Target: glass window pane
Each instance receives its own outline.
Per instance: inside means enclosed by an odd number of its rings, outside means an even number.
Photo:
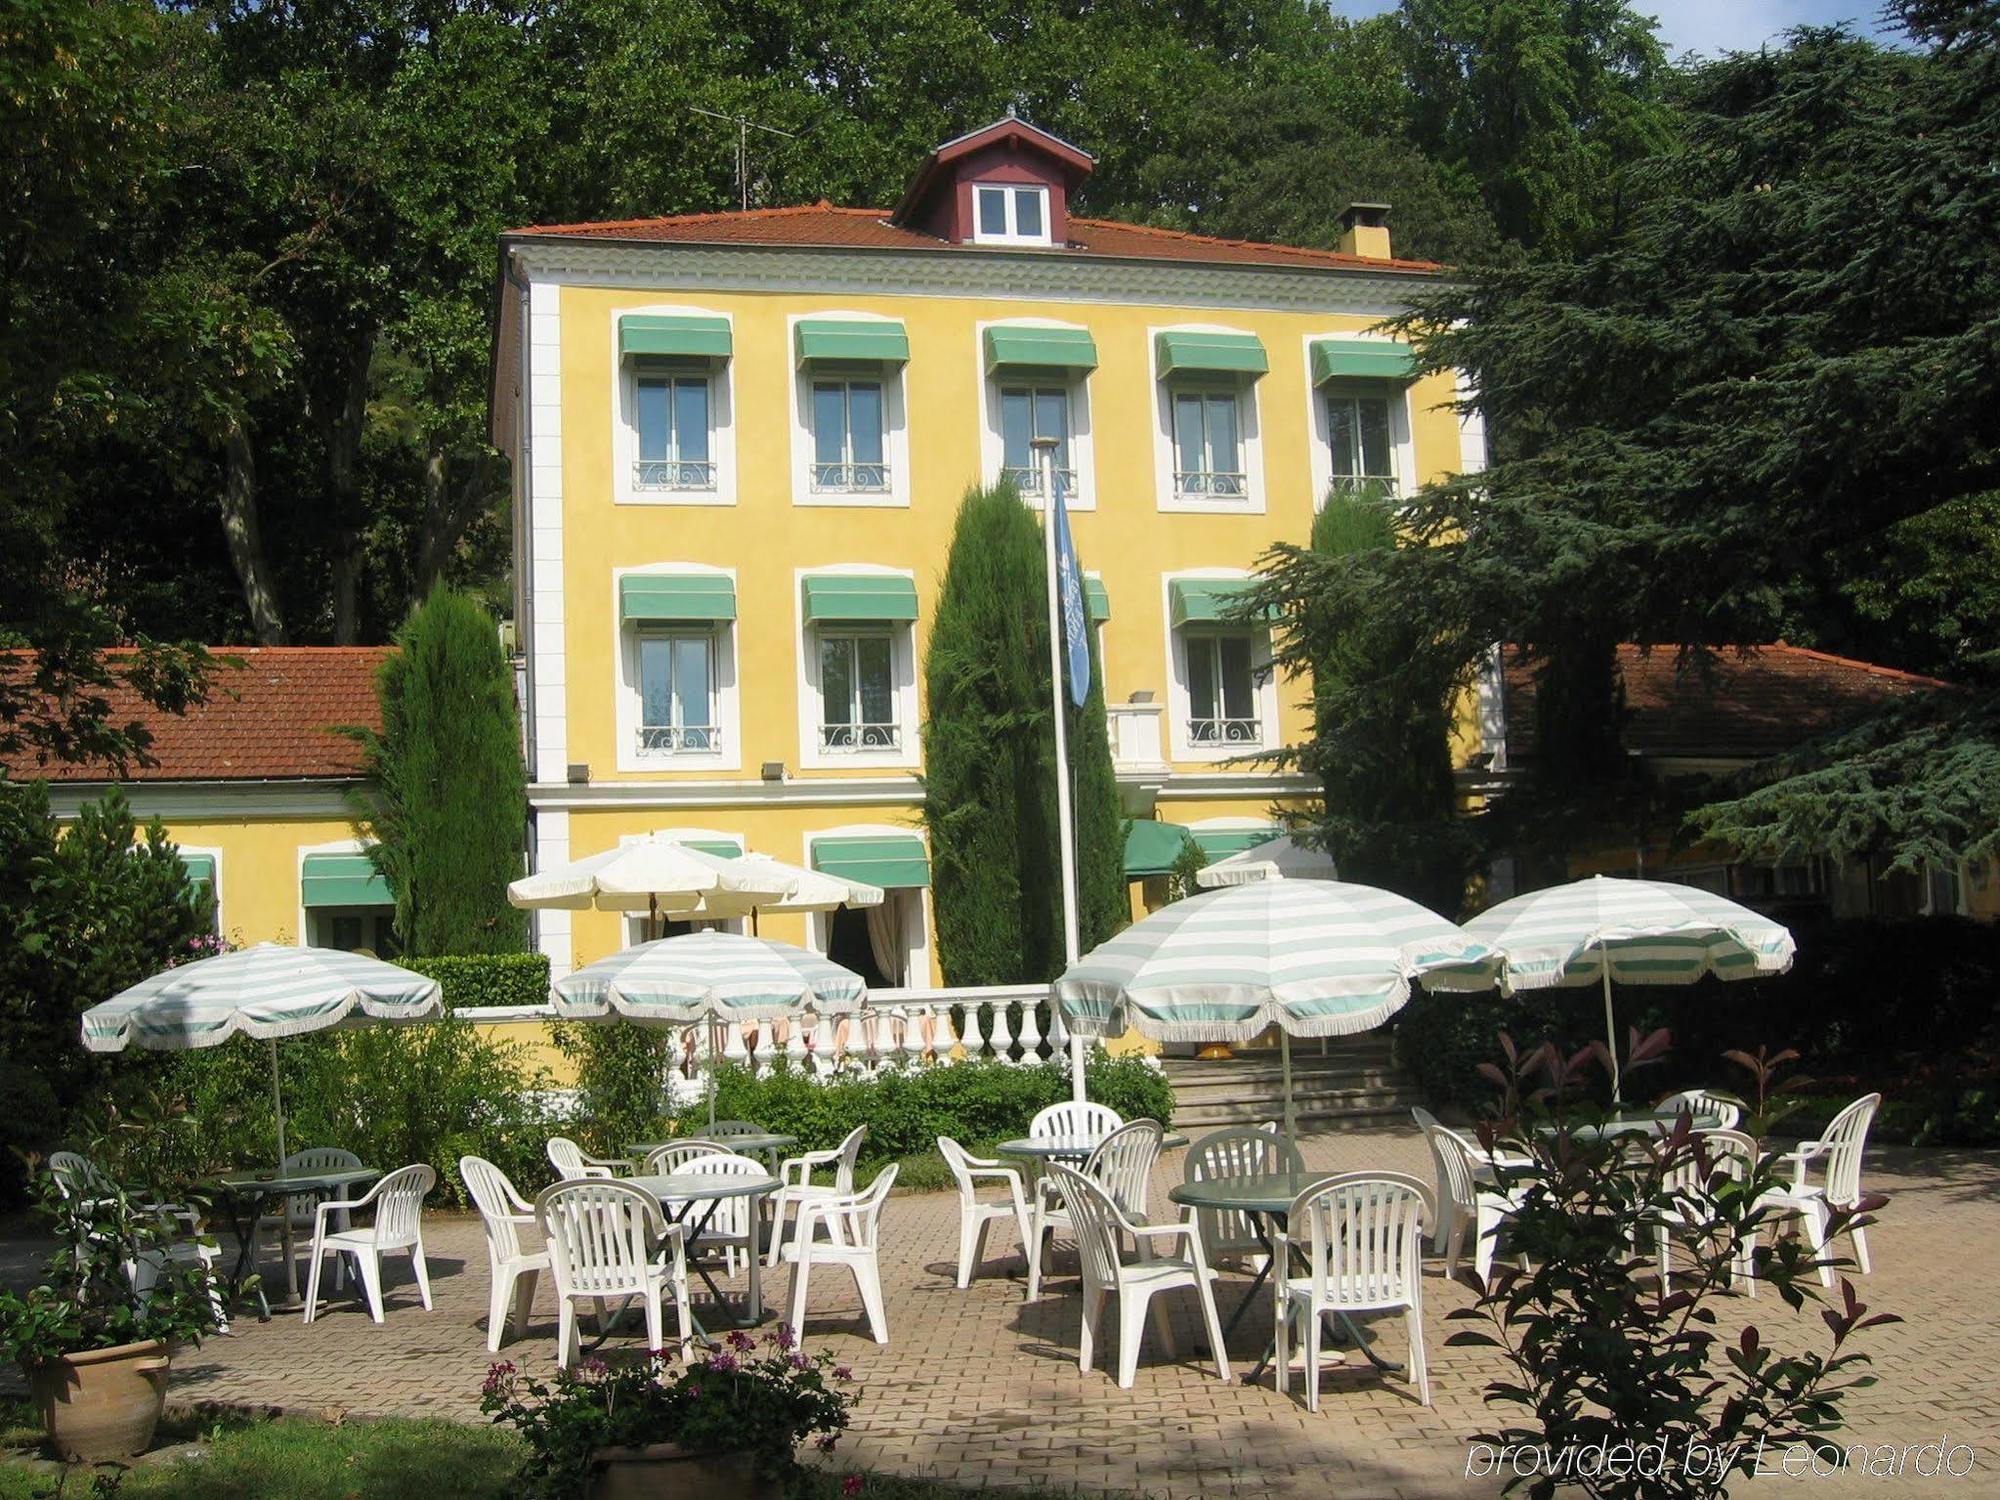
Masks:
[[[1251,675],[1251,644],[1247,636],[1221,636],[1218,641],[1220,686],[1222,699],[1222,717],[1233,719],[1249,719],[1255,717]]]
[[[1327,409],[1332,474],[1337,477],[1351,477],[1356,474],[1357,442],[1355,419],[1355,403],[1350,399],[1336,396],[1328,398]]]
[[[1033,467],[1033,455],[1030,443],[1032,432],[1031,392],[1021,389],[1008,389],[1001,392],[1001,420],[1003,440],[1003,464],[1010,468],[1028,469]]]
[[[1231,473],[1240,471],[1242,466],[1238,457],[1236,397],[1227,394],[1208,397],[1207,429],[1211,466],[1215,471]]]
[[[1029,188],[1015,190],[1014,201],[1016,218],[1015,231],[1020,236],[1039,238],[1044,235],[1041,190]]]
[[[671,719],[672,667],[671,643],[664,637],[650,636],[639,639],[639,658],[643,724],[649,727],[669,724]]]
[[[1363,399],[1356,402],[1363,473],[1375,477],[1391,476],[1389,403],[1384,399]]]
[[[710,642],[706,636],[685,636],[674,639],[674,694],[678,724],[686,726],[709,726],[712,722],[709,704],[710,673],[709,662]]]
[[[883,459],[883,407],[881,386],[875,382],[857,383],[848,385],[851,460],[858,464],[880,464]]]
[[[886,635],[861,637],[857,642],[857,672],[860,694],[861,722],[872,724],[894,723],[891,671],[891,641]]]
[[[845,461],[846,411],[846,388],[838,382],[815,383],[813,390],[813,425],[815,461],[824,464],[837,464]]]
[[[1216,718],[1215,643],[1213,637],[1197,636],[1187,641],[1187,657],[1191,716],[1198,719]]]
[[[823,722],[829,724],[853,723],[853,637],[822,637],[820,651]]]
[[[1054,437],[1058,440],[1056,463],[1060,468],[1070,468],[1069,444],[1068,391],[1058,387],[1037,389],[1034,394],[1035,404],[1035,428],[1037,436]]]
[[[1174,420],[1177,457],[1177,467],[1183,471],[1196,472],[1206,469],[1203,430],[1203,400],[1197,394],[1178,394],[1174,399]]]
[[[675,382],[675,422],[679,449],[674,456],[682,461],[705,462],[709,455],[709,384],[705,378],[684,378]]]
[[[1006,215],[1006,197],[1003,189],[982,187],[975,190],[978,221],[978,233],[982,235],[1003,235],[1007,232]]]
[[[643,460],[660,460],[672,457],[672,413],[670,405],[670,385],[666,380],[642,379],[636,385],[636,413],[639,443],[639,457]]]

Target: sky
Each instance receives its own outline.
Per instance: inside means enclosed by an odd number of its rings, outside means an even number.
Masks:
[[[1634,0],[1634,10],[1658,17],[1660,38],[1672,56],[1693,52],[1712,54],[1730,50],[1752,50],[1798,25],[1829,25],[1845,21],[1857,32],[1889,39],[1895,34],[1879,20],[1880,0]],[[1330,0],[1331,10],[1357,19],[1394,8],[1393,0]]]

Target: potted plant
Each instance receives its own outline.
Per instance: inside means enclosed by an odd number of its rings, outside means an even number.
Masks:
[[[810,1473],[797,1459],[798,1444],[813,1438],[822,1452],[830,1452],[849,1419],[850,1398],[840,1389],[852,1376],[827,1353],[809,1357],[798,1351],[788,1328],[781,1327],[759,1341],[732,1331],[721,1346],[679,1369],[665,1350],[615,1364],[591,1357],[545,1381],[522,1376],[510,1361],[492,1365],[482,1390],[482,1411],[522,1433],[530,1453],[520,1473],[521,1494],[531,1500],[631,1500],[668,1494],[687,1500],[770,1500],[804,1491]]]
[[[149,1445],[163,1407],[168,1369],[175,1348],[197,1343],[220,1325],[224,1310],[206,1265],[186,1252],[196,1229],[193,1210],[161,1203],[86,1167],[58,1173],[43,1169],[35,1185],[42,1209],[54,1221],[58,1242],[40,1283],[24,1294],[0,1290],[0,1346],[21,1366],[41,1415],[49,1443],[64,1460],[90,1462],[135,1456]]]

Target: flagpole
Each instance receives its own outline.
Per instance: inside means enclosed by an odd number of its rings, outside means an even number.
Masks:
[[[1031,444],[1038,453],[1045,478],[1044,532],[1051,676],[1051,699],[1054,722],[1059,850],[1065,961],[1065,967],[1074,965],[1080,957],[1080,936],[1077,906],[1077,878],[1067,742],[1067,705],[1065,701],[1063,640],[1055,526],[1058,476],[1055,460],[1059,443],[1054,437],[1036,437]],[[1086,1054],[1084,1040],[1072,1032],[1069,1040],[1073,1100],[1081,1104],[1086,1098]]]

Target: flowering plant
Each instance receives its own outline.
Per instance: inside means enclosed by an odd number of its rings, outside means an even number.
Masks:
[[[850,1419],[851,1398],[842,1388],[853,1376],[826,1351],[810,1357],[798,1350],[790,1330],[783,1326],[759,1340],[731,1331],[721,1345],[677,1371],[674,1355],[662,1349],[615,1365],[593,1356],[545,1381],[523,1375],[508,1360],[492,1365],[482,1389],[481,1409],[497,1423],[513,1425],[530,1448],[519,1478],[530,1500],[567,1500],[584,1492],[599,1449],[669,1442],[695,1452],[751,1452],[760,1471],[800,1493],[809,1473],[796,1459],[797,1444],[811,1437],[822,1452],[830,1452]]]

